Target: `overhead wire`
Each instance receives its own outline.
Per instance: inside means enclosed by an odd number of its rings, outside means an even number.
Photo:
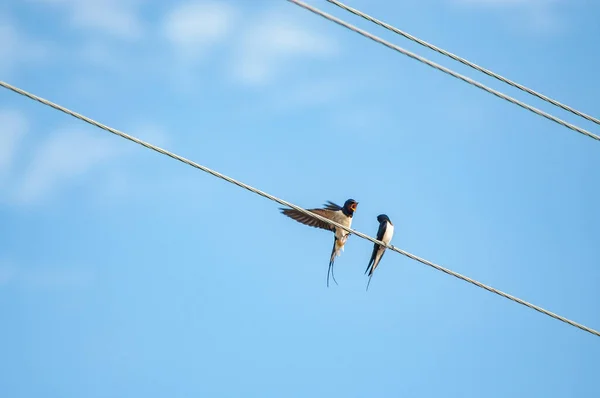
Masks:
[[[355,15],[363,18],[384,28],[402,36],[410,40],[450,58],[509,85],[521,90],[551,104],[597,124],[600,125],[600,120],[540,93],[523,85],[508,79],[488,69],[482,67],[470,61],[416,37],[389,24],[373,17],[361,11],[351,7],[337,0],[325,0],[330,3]]]
[[[359,34],[425,64],[479,88],[487,92],[539,115],[572,130],[594,139],[600,141],[600,136],[563,120],[559,118],[498,91],[470,78],[409,51],[368,32],[320,10],[299,0],[286,0],[324,18]]]
[[[446,268],[391,245],[385,243],[365,234],[345,226],[279,198],[232,178],[178,155],[98,122],[85,116],[5,82],[0,80],[0,86],[21,95],[69,115],[89,124],[138,144],[179,161],[200,170],[268,199],[296,210],[304,214],[329,224],[374,243],[378,244],[392,251],[399,253],[416,261],[493,293],[563,322],[584,331],[600,337],[600,332],[521,299]]]

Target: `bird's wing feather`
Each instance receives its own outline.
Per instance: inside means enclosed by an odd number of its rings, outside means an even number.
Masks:
[[[328,200],[326,204],[324,204],[324,209],[328,210],[337,211],[342,210],[342,207]]]
[[[382,222],[379,226],[377,233],[377,240],[382,241],[383,238],[385,233],[387,224],[386,222]],[[383,248],[385,248],[384,247],[374,242],[374,246],[372,254],[372,259],[373,257],[374,259],[378,249]]]
[[[386,248],[376,243],[374,243],[372,254],[365,273],[371,275],[377,266],[380,259],[381,258],[377,259],[377,254],[380,249],[384,249]],[[386,222],[382,222],[379,226],[377,233],[377,240],[382,241],[384,236],[387,224]]]
[[[377,233],[377,240],[382,241],[383,238],[386,230],[387,224],[387,222],[383,222],[381,223],[380,224]],[[377,244],[374,245],[378,246]]]
[[[282,209],[282,213],[287,216],[301,223],[313,227],[332,231],[336,230],[334,226],[303,213],[294,209]],[[323,217],[327,218],[332,219],[335,212],[331,210],[321,209],[308,209],[308,211],[315,213]]]

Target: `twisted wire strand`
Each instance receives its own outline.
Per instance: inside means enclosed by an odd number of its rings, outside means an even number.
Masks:
[[[286,0],[297,5],[322,17],[372,40],[434,68],[477,87],[487,92],[512,103],[570,129],[589,137],[600,141],[600,136],[597,135],[577,126],[567,122],[552,115],[489,87],[466,76],[460,74],[452,70],[411,52],[389,42],[370,33],[322,11],[299,0]]]
[[[178,155],[100,123],[92,119],[21,89],[0,80],[0,86],[33,100],[37,101],[45,105],[97,127],[179,161],[198,169],[280,204],[294,209],[304,214],[320,220],[374,243],[378,244],[428,266],[510,300],[594,335],[600,337],[600,332],[549,311],[509,294],[465,276],[391,245],[385,243],[353,229],[346,227],[331,220],[286,201],[239,181]]]
[[[474,69],[523,91],[540,99],[592,122],[600,125],[600,120],[594,117],[577,110],[569,106],[551,98],[518,83],[508,79],[488,69],[482,67],[474,63],[452,53],[416,37],[389,24],[373,17],[361,11],[351,7],[337,0],[325,0],[351,13],[367,20],[406,38]]]

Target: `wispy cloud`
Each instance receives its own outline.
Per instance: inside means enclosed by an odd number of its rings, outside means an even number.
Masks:
[[[14,160],[16,157],[18,147],[28,128],[28,124],[23,114],[13,109],[0,109],[0,182],[7,176],[13,166]]]
[[[173,8],[164,18],[162,29],[163,34],[170,44],[174,46],[180,55],[191,60],[205,54],[207,50],[216,44],[223,41],[232,31],[234,22],[237,16],[236,9],[226,2],[208,1],[194,1],[183,3]]]
[[[17,191],[17,198],[19,202],[26,204],[36,201],[67,182],[82,176],[92,170],[97,166],[119,155],[123,148],[117,145],[113,137],[95,135],[89,131],[77,129],[67,129],[58,131],[52,134],[34,150],[32,161],[23,174]]]
[[[155,123],[152,123],[145,120],[140,120],[129,123],[131,127],[128,129],[128,133],[140,139],[153,144],[157,146],[164,146],[168,144],[170,140],[167,132],[165,128]]]
[[[336,54],[339,50],[338,42],[304,25],[284,11],[274,9],[246,18],[241,18],[242,10],[233,6],[233,3],[212,1],[191,1],[174,6],[165,16],[162,22],[161,32],[166,41],[179,56],[173,66],[176,70],[180,81],[184,80],[189,84],[198,73],[194,69],[200,61],[207,58],[209,53],[213,65],[222,62],[226,63],[221,70],[233,78],[234,82],[246,85],[260,85],[270,83],[281,75],[282,70],[293,67],[300,59],[325,58]],[[213,51],[218,48],[218,53]]]
[[[0,15],[0,74],[5,75],[10,73],[23,66],[34,62],[38,63],[43,60],[47,59],[51,51],[50,45],[46,41],[34,39],[23,33],[18,27],[16,21],[10,18],[8,14]]]
[[[256,23],[249,27],[238,48],[233,63],[235,77],[243,83],[253,85],[266,83],[275,78],[281,70],[302,58],[314,58],[333,56],[340,50],[336,41],[326,36],[301,26],[297,21],[280,12],[269,12],[258,19]]]
[[[113,135],[94,129],[81,127],[56,129],[48,132],[39,132],[29,145],[18,145],[28,132],[29,124],[24,114],[10,109],[0,109],[0,125],[2,129],[0,136],[0,167],[1,197],[3,202],[21,205],[29,205],[42,202],[77,181],[84,181],[90,173],[97,172],[96,178],[101,175],[123,179],[126,175],[115,171],[114,163],[128,156],[136,157],[141,148],[123,142]],[[156,124],[145,120],[131,122],[127,132],[141,139],[160,146],[167,144],[169,139],[165,129]],[[22,160],[16,164],[14,160],[20,156]]]
[[[59,7],[67,11],[71,25],[79,29],[98,32],[122,39],[132,40],[139,39],[144,33],[143,25],[139,16],[139,7],[142,0],[28,0],[32,2],[46,4]]]
[[[128,63],[124,63],[122,62],[124,54],[117,52],[115,48],[108,43],[96,40],[87,42],[82,46],[78,54],[81,59],[86,62],[89,67],[97,68],[101,68],[111,72],[118,72],[128,67]]]

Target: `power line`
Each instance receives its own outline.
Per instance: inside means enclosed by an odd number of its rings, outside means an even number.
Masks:
[[[519,106],[541,116],[570,129],[578,132],[596,140],[600,140],[599,136],[556,117],[500,92],[461,74],[402,48],[348,23],[338,18],[326,13],[299,0],[286,0],[346,28],[372,40],[434,68],[466,82],[494,95]]]
[[[173,153],[95,121],[87,117],[2,81],[0,81],[0,86],[55,109],[109,132],[165,155],[231,183],[285,206],[292,208],[302,213],[342,229],[349,233],[378,244],[426,265],[503,297],[518,303],[587,332],[600,337],[600,332],[556,314],[516,297],[501,291],[424,259],[405,251],[384,243],[358,231],[346,227],[319,215],[306,210],[293,204],[239,181]]]
[[[572,113],[600,125],[600,120],[577,110],[520,84],[510,80],[490,70],[484,68],[463,58],[458,56],[427,42],[371,16],[359,10],[355,9],[336,0],[325,0],[341,8],[389,30],[421,45],[437,52],[481,72],[486,74],[536,97]]]

